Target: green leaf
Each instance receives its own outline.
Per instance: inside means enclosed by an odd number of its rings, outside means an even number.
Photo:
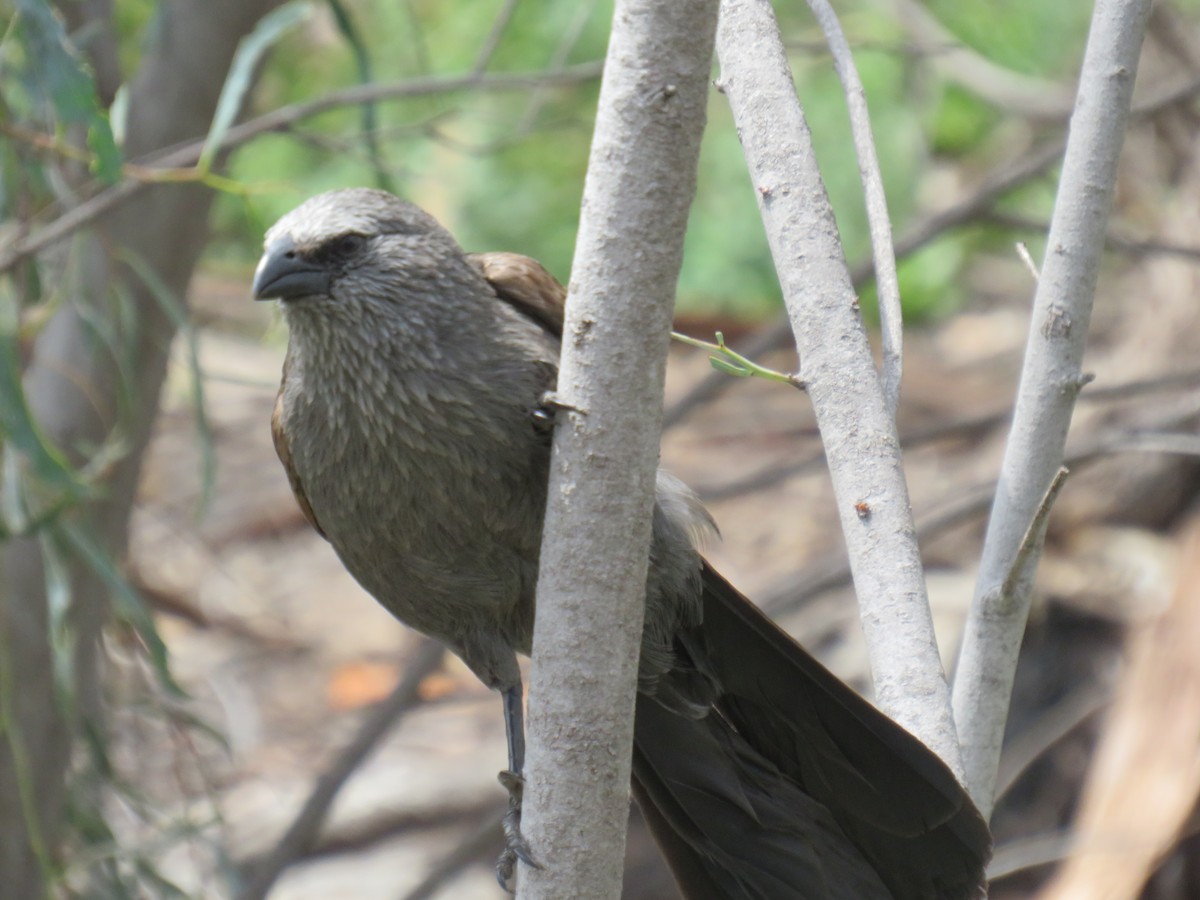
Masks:
[[[243,100],[250,87],[257,66],[264,53],[280,39],[284,33],[312,13],[311,0],[293,0],[263,17],[252,32],[241,40],[229,69],[198,164],[202,171],[209,171],[224,138],[241,108]]]
[[[748,377],[751,373],[743,366],[735,364],[723,358],[713,356],[709,358],[710,364],[713,368],[726,374],[738,377]]]
[[[101,183],[114,184],[119,180],[122,174],[122,155],[116,144],[107,115],[101,113],[88,128],[87,144],[93,155],[89,170]]]
[[[339,0],[327,0],[339,30],[349,45],[353,54],[360,84],[369,84],[374,80],[369,52],[345,4]],[[377,132],[377,103],[366,100],[362,105],[363,137],[374,173],[377,187],[391,192],[395,190],[384,164]]]
[[[17,313],[13,299],[7,291],[0,291],[0,436],[30,463],[33,473],[44,485],[75,497],[85,494],[86,487],[62,454],[44,438],[28,406],[19,368],[19,343],[17,339]]]
[[[87,143],[93,154],[91,168],[94,175],[105,183],[114,183],[121,175],[121,154],[115,142],[108,119],[99,103],[93,78],[86,64],[68,39],[61,23],[45,0],[19,0],[19,22],[18,33],[33,80],[49,100],[60,124],[81,124],[87,127]]]
[[[135,629],[147,647],[152,665],[163,688],[177,697],[187,696],[170,672],[167,649],[158,631],[149,608],[143,599],[121,574],[113,561],[90,532],[77,523],[60,520],[51,526],[76,552],[81,560],[99,576],[111,592],[118,615]]]
[[[26,675],[13,670],[14,655],[7,646],[0,646],[0,743],[7,753],[14,778],[24,826],[24,836],[37,861],[38,867],[46,883],[52,883],[55,875],[55,864],[43,837],[43,827],[40,821],[40,800],[35,795],[35,766],[27,751],[28,743],[22,731],[22,717],[17,715],[18,692],[21,688],[20,676]],[[6,642],[14,639],[12,629],[6,629]]]
[[[212,497],[216,474],[215,443],[206,410],[203,373],[199,359],[199,351],[196,333],[182,305],[150,265],[142,257],[126,252],[121,254],[123,259],[140,278],[183,337],[187,347],[187,362],[189,367],[192,405],[201,451],[201,493],[197,511],[201,514],[207,510]]]

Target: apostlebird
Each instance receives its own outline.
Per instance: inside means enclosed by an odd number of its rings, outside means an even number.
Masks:
[[[400,621],[442,642],[503,699],[509,747],[507,845],[497,869],[506,883],[518,857],[531,861],[517,827],[524,746],[519,655],[530,653],[553,414],[546,401],[555,387],[566,291],[538,262],[510,253],[466,254],[437,220],[407,201],[374,189],[347,189],[321,194],[288,213],[269,230],[252,289],[257,299],[278,299],[289,330],[289,344],[272,425],[276,447],[302,511],[361,585]],[[633,793],[685,896],[693,900],[820,898],[955,900],[976,896],[991,845],[987,826],[953,775],[931,751],[820,665],[718,574],[700,555],[695,541],[712,523],[692,491],[660,472],[653,518],[635,729]]]

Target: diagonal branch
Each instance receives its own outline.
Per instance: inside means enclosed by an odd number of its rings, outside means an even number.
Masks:
[[[810,134],[797,98],[785,50],[768,0],[724,0],[718,38],[722,85],[733,112],[796,338],[802,370],[823,439],[849,554],[879,705],[938,753],[952,769],[961,771],[958,746],[927,597],[894,419],[889,415],[828,199],[816,165]]]
[[[314,844],[334,801],[347,781],[385,737],[407,713],[420,703],[418,691],[422,680],[440,665],[445,653],[441,645],[427,639],[419,644],[400,681],[389,696],[369,712],[354,738],[339,754],[317,780],[303,806],[269,855],[257,864],[237,896],[239,900],[263,900],[284,869]]]
[[[1038,286],[1013,423],[1006,448],[954,688],[954,708],[962,739],[969,789],[979,809],[987,815],[993,806],[994,786],[1017,658],[1029,610],[1031,574],[1041,552],[1031,553],[1017,582],[1021,589],[1009,596],[1000,588],[1008,580],[1029,525],[1062,461],[1067,432],[1078,392],[1084,383],[1081,366],[1117,169],[1143,37],[1151,5],[1150,0],[1097,0],[1083,65],[1055,209]]]

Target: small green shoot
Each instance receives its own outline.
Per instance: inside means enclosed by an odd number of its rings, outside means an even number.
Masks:
[[[777,371],[757,364],[728,347],[725,343],[723,333],[719,331],[715,333],[716,343],[699,340],[676,332],[670,333],[673,339],[691,346],[710,351],[710,363],[714,369],[736,377],[757,377],[772,381],[789,384],[803,391],[806,384],[796,375]]]

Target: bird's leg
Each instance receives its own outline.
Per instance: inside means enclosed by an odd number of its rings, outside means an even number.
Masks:
[[[520,832],[521,809],[524,784],[523,772],[525,751],[525,743],[521,684],[519,682],[502,691],[509,760],[509,768],[499,773],[498,779],[509,795],[509,807],[502,820],[505,848],[496,862],[496,875],[501,886],[507,891],[518,860],[535,868],[541,868],[534,859],[528,843]]]

